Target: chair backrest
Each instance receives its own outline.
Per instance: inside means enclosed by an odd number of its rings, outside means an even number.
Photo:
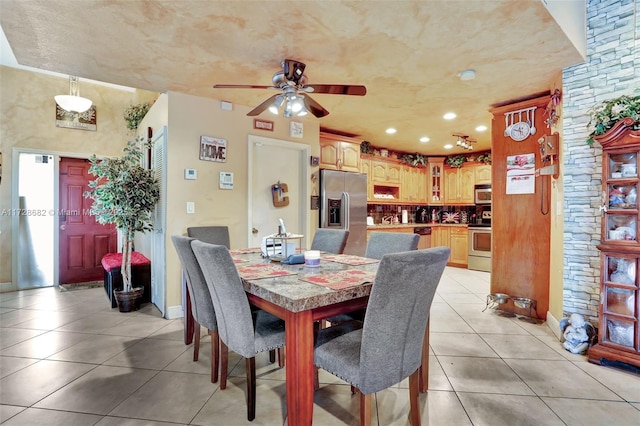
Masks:
[[[318,228],[315,233],[310,250],[318,250],[330,253],[339,254],[343,254],[347,242],[349,231],[347,230],[342,230],[322,228]]]
[[[217,319],[219,335],[223,342],[233,351],[247,358],[255,357],[256,351],[254,328],[250,306],[240,278],[235,265],[228,249],[224,246],[209,244],[195,239],[191,244],[196,257],[200,265],[212,297]]]
[[[178,254],[185,276],[191,303],[191,311],[196,322],[210,330],[217,330],[217,324],[213,302],[205,278],[190,244],[196,239],[188,237],[174,235],[170,237]]]
[[[418,234],[408,233],[384,232],[371,232],[369,238],[366,249],[365,258],[381,259],[386,254],[408,251],[417,250],[418,244],[420,237]]]
[[[188,227],[187,232],[188,236],[207,243],[225,246],[225,247],[230,248],[230,239],[228,226],[201,226],[197,227]]]
[[[398,383],[413,373],[421,364],[422,345],[431,305],[438,284],[445,268],[450,252],[449,247],[436,247],[429,249],[390,254],[383,256],[379,266],[369,299],[364,319],[360,358],[360,390],[365,394],[376,392]]]

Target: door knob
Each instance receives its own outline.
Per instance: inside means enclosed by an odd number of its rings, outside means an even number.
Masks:
[[[64,231],[65,229],[66,231],[66,224],[62,224],[60,227],[60,229]]]

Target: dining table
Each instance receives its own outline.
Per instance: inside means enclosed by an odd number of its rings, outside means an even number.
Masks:
[[[314,325],[326,318],[366,308],[380,260],[351,255],[334,254],[321,252],[319,265],[313,267],[302,264],[286,264],[263,256],[259,247],[230,251],[250,303],[280,318],[285,321],[286,375],[286,397],[288,426],[312,425],[315,383],[314,346]],[[420,392],[426,392],[428,384],[429,327],[427,326],[423,343],[420,382]],[[189,298],[187,293],[185,315],[185,343],[189,344],[192,337],[194,324],[189,306]],[[188,291],[185,284],[182,291]]]

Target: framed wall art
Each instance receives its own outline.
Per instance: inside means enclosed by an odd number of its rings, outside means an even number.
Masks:
[[[226,162],[227,150],[227,141],[223,139],[206,136],[201,136],[200,143],[200,151],[199,158],[200,160],[218,162]]]

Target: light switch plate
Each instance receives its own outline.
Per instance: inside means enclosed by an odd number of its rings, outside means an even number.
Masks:
[[[187,214],[194,214],[195,212],[195,203],[193,202],[187,202],[186,204],[186,208]]]

